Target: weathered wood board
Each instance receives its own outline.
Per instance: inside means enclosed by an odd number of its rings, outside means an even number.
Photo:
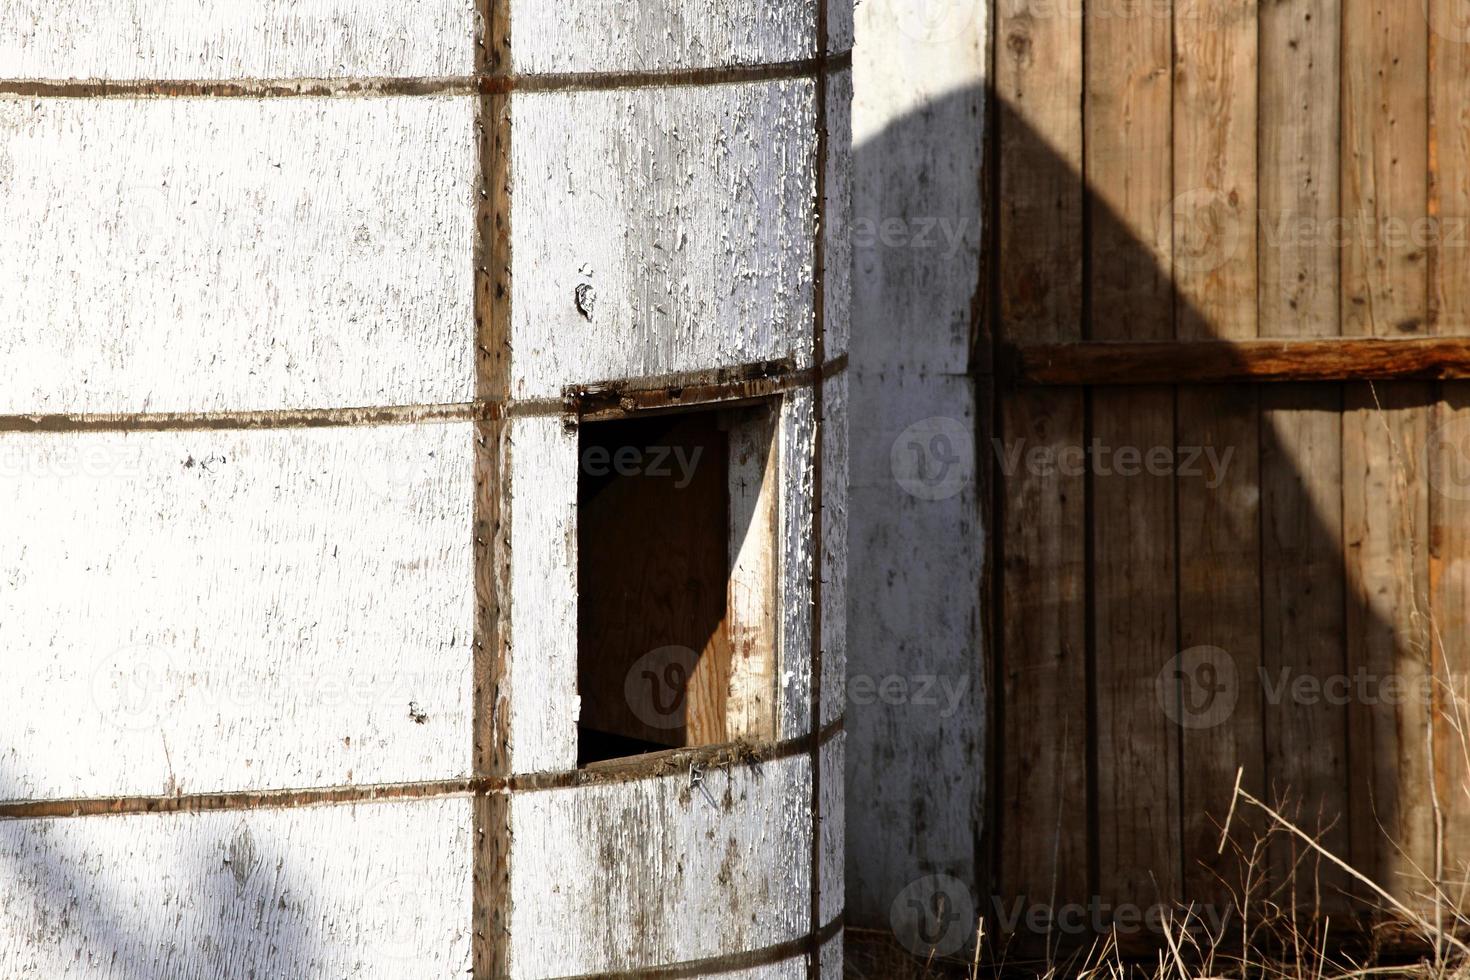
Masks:
[[[474,179],[473,102],[469,97],[216,100],[0,99],[0,278],[8,284],[0,299],[0,414],[222,411],[430,404],[468,401],[473,393],[472,239]]]
[[[1342,333],[1354,336],[1404,337],[1431,333],[1426,252],[1410,235],[1394,234],[1395,225],[1413,229],[1429,215],[1429,24],[1423,6],[1379,5],[1367,0],[1343,0],[1341,208],[1349,224],[1342,255],[1341,292]],[[1347,668],[1380,679],[1392,677],[1423,691],[1432,675],[1428,593],[1428,485],[1423,470],[1432,388],[1413,384],[1354,384],[1345,390],[1343,429],[1343,531],[1347,589]],[[1429,704],[1416,696],[1399,705],[1387,699],[1358,697],[1349,707],[1350,857],[1359,869],[1421,903],[1420,868],[1435,874],[1432,798],[1422,790],[1432,781]]]
[[[1063,893],[1084,873],[1102,902],[1229,904],[1239,858],[1214,854],[1235,778],[1322,835],[1325,843],[1408,904],[1429,908],[1434,876],[1459,902],[1470,819],[1463,789],[1465,562],[1463,393],[1470,166],[1466,120],[1470,25],[1449,0],[1420,4],[1275,2],[1084,5],[1084,25],[1025,1],[1001,6],[996,58],[1000,107],[996,316],[999,419],[1005,442],[1083,441],[1072,483],[1027,467],[1002,489],[1000,669],[1003,687],[997,855],[1005,896],[1034,895],[1038,883]],[[1348,879],[1283,839],[1271,849],[1269,875],[1282,900],[1342,919]],[[1097,732],[1086,772],[1072,771],[1073,746],[1052,727],[1038,736],[1012,710],[1084,711]],[[1069,808],[1095,822],[1078,858],[1059,862],[1070,840],[1034,818],[1037,791],[1061,801],[1069,784],[1087,796]],[[1088,532],[1081,611],[1065,587],[1065,543],[1080,523]],[[1036,660],[1072,636],[1088,646],[1082,681],[1057,658],[1040,693]],[[1170,471],[1120,479],[1118,449],[1169,449]],[[1079,245],[1092,257],[1081,292],[1068,257]],[[1237,839],[1248,847],[1258,825],[1236,813]],[[1089,221],[1073,219],[1077,191],[1090,195]],[[1185,472],[1186,458],[1212,460],[1213,473]],[[1068,410],[1077,385],[1093,388],[1078,412]]]
[[[556,874],[512,874],[511,962],[518,978],[573,976],[635,969],[767,948],[808,934],[811,861],[810,756],[802,755],[756,767],[743,764],[708,771],[694,787],[688,770],[639,781],[517,795],[511,801],[512,867],[534,864],[556,854]]]
[[[511,176],[516,209],[511,250],[516,296],[511,310],[512,397],[553,397],[571,383],[662,375],[791,357],[802,367],[811,363],[815,194],[813,84],[809,79],[696,87],[615,91],[517,94],[510,101],[515,134]]]
[[[465,75],[473,68],[474,7],[470,4],[451,0],[200,0],[106,2],[98,0],[60,4],[42,0],[13,0],[0,11],[0,78],[189,80],[193,79],[395,77]]]
[[[1263,787],[1261,664],[1261,550],[1258,392],[1248,387],[1219,386],[1176,389],[1176,444],[1232,456],[1218,481],[1176,476],[1179,652],[1211,647],[1228,657],[1237,688],[1233,712],[1216,725],[1183,728],[1181,735],[1180,807],[1183,887],[1189,896],[1224,908],[1245,884],[1237,853],[1219,849],[1220,833],[1232,808],[1237,771],[1244,766],[1241,787],[1258,795]],[[1176,19],[1174,62],[1173,278],[1176,295],[1175,336],[1184,339],[1255,339],[1258,335],[1258,7],[1233,0],[1202,0]],[[1253,815],[1241,815],[1241,830],[1254,826]]]
[[[852,150],[852,120],[853,74],[850,69],[830,74],[827,85],[828,140],[824,189],[825,205],[823,214],[825,241],[822,269],[825,320],[823,330],[825,358],[830,361],[849,353],[852,327],[852,288],[855,232],[852,212],[854,169]]]
[[[1340,334],[1340,254],[1330,241],[1297,233],[1300,228],[1326,228],[1338,216],[1340,203],[1339,139],[1341,122],[1341,5],[1292,0],[1260,7],[1259,336],[1324,339]],[[1342,390],[1337,385],[1262,390],[1260,438],[1262,613],[1262,666],[1272,683],[1294,675],[1328,677],[1346,673],[1342,520]],[[1348,854],[1347,709],[1325,701],[1286,710],[1270,705],[1263,711],[1266,790],[1334,854]],[[1278,839],[1270,855],[1271,882],[1284,883],[1298,870],[1300,902],[1336,914],[1343,912],[1346,876],[1328,862],[1301,858],[1302,846]]]
[[[7,799],[196,793],[446,778],[468,774],[473,604],[469,534],[472,485],[470,423],[358,428],[170,433],[0,434],[0,645],[0,689],[21,693],[0,721],[0,760],[8,771]]]
[[[753,65],[796,60],[813,56],[817,5],[824,0],[763,0],[733,5],[725,0],[647,0],[632,6],[614,3],[548,3],[543,0],[509,0],[509,18],[515,26],[512,50],[513,70],[527,74],[647,71]]]
[[[514,644],[507,675],[511,772],[523,773],[575,769],[577,758],[577,720],[581,712],[577,692],[577,560],[576,556],[577,434],[556,417],[517,419],[510,424],[511,483],[507,502],[513,507],[510,628]]]
[[[852,46],[851,5],[837,0],[615,4],[349,0],[47,7],[25,0],[1,12],[0,176],[0,358],[0,646],[0,687],[25,693],[0,730],[0,881],[0,973],[90,978],[567,976],[675,965],[753,979],[841,974],[843,742],[767,744],[840,724],[844,693],[847,379],[814,363],[847,350],[851,75],[813,59]],[[732,368],[770,384],[780,406],[763,493],[748,503],[765,544],[710,563],[712,577],[733,579],[767,660],[748,679],[754,759],[707,772],[703,788],[663,758],[578,777],[578,406],[561,400],[568,386]]]
[[[983,634],[981,568],[988,527],[982,527],[973,446],[976,414],[971,352],[982,294],[980,289],[987,62],[990,41],[988,3],[858,3],[853,75],[853,299],[847,403],[849,414],[848,748],[847,799],[857,801],[846,814],[848,923],[888,930],[894,899],[917,877],[939,869],[983,889],[976,844],[985,771],[982,734],[988,709],[981,676],[988,639]],[[894,461],[898,447],[904,479],[917,475],[913,451],[942,433],[955,455],[931,456],[926,476],[946,475],[919,498],[900,484]],[[926,684],[925,702],[943,680],[960,693],[954,702],[943,693],[928,704],[908,704]],[[839,2],[829,23],[835,34],[846,33],[838,18]],[[828,357],[837,355],[839,339],[828,331]],[[877,685],[892,677],[885,701]]]
[[[844,718],[847,707],[847,628],[845,612],[848,595],[848,564],[850,519],[848,499],[849,466],[849,439],[847,425],[849,378],[845,374],[825,380],[823,402],[822,475],[821,634],[822,668],[821,679],[822,709],[818,729]]]
[[[197,815],[156,815],[0,822],[0,963],[0,973],[14,977],[65,977],[77,980],[203,980],[216,977],[290,977],[305,980],[388,980],[463,976],[469,967],[471,886],[469,800],[445,799],[399,803]]]
[[[1097,730],[1095,744],[1097,889],[1117,901],[1145,906],[1177,891],[1182,871],[1180,860],[1178,729],[1160,708],[1156,680],[1178,649],[1176,502],[1172,475],[1155,471],[1128,475],[1118,468],[1093,474],[1091,527]],[[1131,5],[1120,11],[1088,5],[1085,26],[1085,177],[1091,193],[1090,339],[1169,338],[1176,332],[1171,308],[1174,240],[1172,70],[1173,24],[1158,6]],[[1092,435],[1105,446],[1133,448],[1141,453],[1175,445],[1174,393],[1164,386],[1092,393]]]
[[[999,407],[994,446],[1000,492],[997,556],[1003,583],[997,615],[1004,659],[998,666],[997,784],[1006,789],[995,805],[991,841],[1007,841],[994,856],[999,893],[1055,903],[1081,902],[1089,892],[1088,826],[1066,815],[1086,812],[1089,748],[1085,481],[1082,474],[1026,465],[1027,454],[1042,452],[1058,458],[1083,446],[1086,403],[1084,390],[1065,388],[1015,394]],[[1076,342],[1083,336],[1083,99],[1082,18],[1052,17],[1044,2],[1001,5],[996,29],[1008,42],[996,49],[997,87],[1004,101],[996,135],[1002,160],[996,234],[1000,243],[997,288],[1002,320],[995,326],[1006,342]]]
[[[812,581],[814,563],[818,560],[814,552],[813,450],[815,418],[811,390],[798,390],[783,398],[778,447],[781,485],[779,489],[778,544],[780,575],[778,582],[778,603],[780,647],[778,673],[778,733],[781,738],[796,738],[820,727],[813,720],[811,657],[814,625]]]

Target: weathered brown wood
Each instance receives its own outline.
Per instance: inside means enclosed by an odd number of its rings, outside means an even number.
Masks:
[[[1085,478],[1050,466],[1027,464],[1032,452],[1052,457],[1083,446],[1086,396],[1080,389],[1017,393],[1001,400],[996,463],[1002,495],[1001,556],[1001,728],[999,824],[1003,842],[998,854],[999,895],[1008,902],[1020,899],[1053,907],[1084,902],[1089,894],[1087,652],[1085,594],[1086,557]],[[1082,40],[1080,19],[1054,16],[1054,8],[1042,0],[1000,5],[995,73],[1007,103],[998,122],[1000,167],[998,287],[1003,337],[1019,341],[1076,340],[1082,336]],[[1069,936],[1017,936],[1017,944],[1052,947]]]
[[[717,412],[587,425],[582,432],[578,541],[578,687],[584,740],[607,735],[673,747],[724,742],[732,650],[728,626],[729,523],[727,433],[719,429]],[[646,462],[662,452],[663,465]],[[609,757],[594,753],[587,761]]]
[[[1438,876],[1446,896],[1463,909],[1470,906],[1470,790],[1470,384],[1445,385],[1433,419],[1435,427],[1428,442],[1429,487],[1430,639],[1432,647],[1432,706],[1435,712],[1434,769],[1436,798],[1443,815],[1444,859]]]
[[[1444,891],[1464,909],[1470,903],[1470,802],[1470,666],[1470,384],[1443,383],[1428,446],[1430,473],[1429,528],[1431,627],[1434,657],[1436,729],[1434,764],[1438,799],[1443,809],[1445,860],[1441,873]],[[1463,336],[1470,334],[1470,245],[1462,238],[1470,213],[1470,45],[1470,25],[1464,6],[1449,0],[1430,0],[1430,212],[1442,233],[1435,236],[1429,254],[1431,317],[1436,333]]]
[[[1204,860],[1213,786],[1245,764],[1248,782],[1401,897],[1425,908],[1436,864],[1436,813],[1444,824],[1442,883],[1455,901],[1470,895],[1470,756],[1464,679],[1470,659],[1470,490],[1470,437],[1470,339],[1470,266],[1463,251],[1470,191],[1470,25],[1455,0],[1203,3],[1086,8],[1084,39],[1023,3],[999,6],[996,83],[1000,100],[997,368],[1004,451],[1024,437],[1052,446],[1076,423],[1069,399],[1089,388],[1081,423],[1092,448],[1203,445],[1236,451],[1216,488],[1088,470],[1082,519],[1091,548],[1092,682],[1096,892],[1107,901],[1210,900],[1219,866]],[[1054,531],[1077,521],[1062,476],[1020,472],[1007,484],[1001,524],[1003,736],[1001,823],[1002,882],[1039,879],[1055,866],[1056,835],[1039,826],[1022,845],[1016,827],[1038,802],[1019,788],[1030,751],[1048,741],[1056,769],[1069,732],[1030,735],[1008,709],[1062,703],[1065,691],[1037,694],[1017,665],[1069,634],[1067,552]],[[1208,730],[1154,728],[1140,667],[1202,644],[1223,648],[1235,669],[1232,712]],[[1283,842],[1269,857],[1279,900],[1343,919],[1346,876]],[[1069,171],[1081,152],[1069,135],[1074,50],[1084,46],[1086,227],[1075,227]],[[1081,303],[1088,309],[1083,337],[1075,336],[1070,253],[1079,240],[1090,261]],[[1053,601],[1040,627],[1016,613]],[[1034,77],[1045,60],[1057,84],[1043,88]],[[1053,683],[1069,683],[1058,660]]]
[[[1180,388],[1177,394],[1177,444],[1214,452],[1222,467],[1177,472],[1179,592],[1179,651],[1210,647],[1232,668],[1233,689],[1194,703],[1220,707],[1219,697],[1233,698],[1233,709],[1217,718],[1207,709],[1200,723],[1181,724],[1180,809],[1184,893],[1188,900],[1223,911],[1240,890],[1242,865],[1233,851],[1219,852],[1219,837],[1231,805],[1237,771],[1243,770],[1243,788],[1258,793],[1263,775],[1260,686],[1259,413],[1254,389],[1229,386]],[[1176,334],[1181,339],[1254,339],[1257,333],[1257,257],[1256,253],[1257,5],[1227,0],[1191,2],[1187,16],[1176,16],[1174,80],[1174,279],[1177,291]],[[1194,676],[1180,680],[1185,695],[1199,695]]]
[[[1342,547],[1341,387],[1335,385],[1269,386],[1261,392],[1261,442],[1263,646],[1264,679],[1274,693],[1264,706],[1267,798],[1316,833],[1332,854],[1348,853],[1346,705],[1321,698],[1302,704],[1285,697],[1283,684],[1301,677],[1326,678],[1345,674]],[[1285,0],[1260,6],[1260,333],[1263,338],[1327,338],[1339,335],[1340,250],[1319,231],[1331,227],[1339,212],[1340,65],[1341,7],[1308,0]],[[1279,834],[1269,854],[1269,880],[1283,906],[1295,904],[1304,915],[1324,912],[1342,922],[1347,875]]]
[[[1011,347],[1000,361],[1011,380],[1020,385],[1065,385],[1236,384],[1250,382],[1320,382],[1361,380],[1392,381],[1470,378],[1470,338],[1362,338],[1281,340],[1265,339],[1244,341],[1210,340],[1019,345]]]
[[[1313,833],[1333,855],[1349,853],[1347,707],[1340,698],[1295,698],[1289,693],[1299,680],[1345,677],[1344,574],[1342,556],[1342,390],[1338,385],[1270,387],[1262,391],[1261,464],[1263,651],[1264,725],[1267,798]],[[1284,906],[1295,903],[1304,916],[1322,913],[1339,916],[1346,910],[1347,876],[1337,866],[1321,860],[1296,841],[1278,835],[1269,854],[1269,879]]]
[[[1346,233],[1343,257],[1343,333],[1350,336],[1393,337],[1427,334],[1428,304],[1425,247],[1411,231],[1428,219],[1428,25],[1422,5],[1346,0],[1343,10],[1343,215]],[[1348,668],[1422,692],[1429,683],[1427,493],[1422,466],[1431,389],[1424,385],[1362,384],[1348,387],[1344,423],[1344,533],[1348,583]],[[1356,866],[1408,901],[1421,904],[1434,864],[1434,825],[1429,793],[1428,713],[1423,698],[1357,697],[1350,708],[1352,858]]]
[[[1093,476],[1094,618],[1097,885],[1112,901],[1145,907],[1180,893],[1178,731],[1160,705],[1158,677],[1177,650],[1175,519],[1174,483],[1168,475],[1124,475],[1114,469]],[[1091,192],[1091,338],[1164,340],[1173,336],[1172,243],[1172,19],[1155,5],[1087,5],[1086,10],[1086,179]],[[1144,452],[1174,445],[1174,392],[1161,388],[1136,388],[1092,394],[1092,435],[1104,445]]]

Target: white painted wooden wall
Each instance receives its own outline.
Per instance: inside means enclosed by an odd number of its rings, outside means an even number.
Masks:
[[[986,716],[981,572],[985,538],[976,477],[975,432],[987,393],[976,389],[969,352],[979,287],[988,4],[983,0],[864,0],[858,8],[853,115],[855,184],[853,214],[854,274],[849,412],[851,449],[848,764],[848,914],[853,924],[888,929],[895,901],[909,884],[940,874],[956,877],[977,897],[981,894],[977,851],[985,775],[983,740]]]
[[[470,0],[12,0],[0,6],[0,692],[0,802],[14,818],[0,820],[0,975],[111,980],[209,977],[450,978],[472,971],[473,799],[455,786],[474,775],[476,210],[481,189],[474,49],[483,19]],[[765,78],[512,94],[510,398],[558,399],[566,386],[788,359],[793,373],[816,368],[816,71],[795,66]],[[715,807],[681,774],[514,794],[510,804],[510,964],[519,978],[604,974],[754,952],[802,941],[843,912],[842,737],[822,748],[821,840],[813,847],[811,754],[710,772]],[[576,430],[559,413],[512,419],[509,761],[515,774],[563,772],[576,763]],[[846,377],[825,377],[820,420],[809,387],[784,395],[780,441],[782,740],[841,719],[846,593]],[[817,0],[581,2],[508,1],[516,74],[659,73],[810,61],[817,53]],[[825,359],[847,352],[850,70],[827,81]],[[33,805],[138,808],[202,794],[266,797],[198,812],[67,815]],[[348,791],[385,784],[418,787],[388,800],[288,805],[287,791]],[[813,571],[822,581],[823,708],[812,718]],[[803,950],[729,976],[807,977]],[[830,3],[830,53],[852,47],[851,4]],[[822,555],[815,554],[814,449],[821,424]],[[840,976],[840,936],[821,951],[821,976]],[[581,284],[597,292],[590,320],[573,302]],[[817,921],[810,907],[812,874],[821,882]]]

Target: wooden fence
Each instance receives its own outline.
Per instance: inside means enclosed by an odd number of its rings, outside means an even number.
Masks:
[[[1456,708],[1470,658],[1470,381],[1470,231],[1470,20],[1458,0],[996,0],[993,317],[996,345],[996,789],[991,820],[996,896],[1045,904],[1229,903],[1242,882],[1238,854],[1217,849],[1235,783],[1286,808],[1335,852],[1410,904],[1428,905],[1434,880],[1463,905],[1470,848],[1470,785]],[[1363,888],[1278,836],[1258,865],[1272,888],[1298,874],[1297,902],[1329,911],[1354,908]],[[1237,841],[1263,828],[1258,813],[1239,812]]]

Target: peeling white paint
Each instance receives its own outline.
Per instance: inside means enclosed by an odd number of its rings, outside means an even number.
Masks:
[[[575,428],[568,428],[560,416],[515,420],[510,423],[512,571],[511,652],[509,666],[511,771],[521,773],[570,770],[576,767],[580,702],[576,690],[578,646],[577,615],[577,533],[578,437]]]
[[[473,100],[468,97],[355,99],[0,100],[0,309],[0,413],[209,411],[466,402],[473,393],[472,241],[475,165]]]
[[[451,800],[198,815],[156,815],[0,822],[0,972],[2,976],[94,980],[197,980],[256,977],[301,980],[416,980],[465,976],[470,966],[471,826],[468,800]]]
[[[0,800],[223,792],[455,778],[471,768],[475,424],[436,422],[367,428],[0,434],[0,689],[24,692],[0,724]],[[0,414],[230,412],[465,403],[475,396],[474,225],[479,183],[475,96],[376,96],[369,98],[0,98],[0,295]],[[810,79],[511,95],[511,396],[557,397],[567,385],[792,359],[798,369],[813,365],[815,235],[826,234],[827,355],[847,349],[850,74],[830,79],[826,227],[817,229],[816,83]],[[464,976],[470,967],[473,839],[468,799],[267,811],[0,822],[0,975],[119,980],[210,977],[391,978]],[[843,909],[842,739],[822,749],[820,921],[811,920],[813,774],[809,755],[706,773],[707,797],[685,771],[621,783],[517,795],[510,801],[511,960],[518,979],[641,968],[798,943]],[[120,80],[462,76],[473,71],[476,12],[468,0],[163,0],[151,5],[17,1],[0,10],[0,78]],[[510,539],[508,703],[511,770],[522,773],[568,770],[576,763],[576,430],[560,417],[516,417],[503,423]],[[521,72],[659,71],[802,60],[816,53],[816,0],[511,3],[514,70]],[[845,378],[825,385],[821,555],[815,554],[815,402],[809,389],[782,395],[778,456],[779,738],[810,732],[814,566],[822,572],[823,720],[841,713],[845,558]],[[728,975],[746,980],[806,977],[805,954]],[[832,0],[830,49],[850,47],[851,10]],[[840,976],[840,936],[823,950],[822,977]]]
[[[200,79],[442,76],[471,73],[474,63],[474,3],[470,0],[65,0],[8,0],[0,9],[0,77],[63,79]]]
[[[781,624],[779,731],[781,738],[795,738],[812,731],[812,572],[814,557],[813,450],[815,446],[813,397],[809,389],[792,391],[783,399],[780,441],[782,479],[779,526],[781,558],[779,593]]]
[[[512,965],[517,977],[542,978],[627,970],[761,949],[805,936],[810,916],[811,828],[810,757],[799,756],[758,766],[740,765],[707,771],[702,789],[691,786],[688,772],[634,782],[528,794],[512,798],[512,867],[544,869],[512,875]],[[554,854],[554,871],[544,862]]]
[[[749,0],[737,4],[724,0],[641,0],[637,4],[618,0],[581,0],[561,3],[544,0],[511,0],[510,22],[514,25],[512,56],[517,73],[644,71],[764,64],[812,57],[818,0]]]
[[[732,366],[789,356],[806,365],[811,359],[815,194],[814,85],[795,81],[607,92],[538,93],[513,96],[512,344],[514,397],[557,396],[566,384]],[[590,322],[575,306],[576,288],[591,282],[599,297]]]
[[[472,436],[470,423],[333,429],[166,433],[0,434],[0,690],[16,693],[0,716],[0,767],[7,800],[216,792],[447,778],[467,774],[469,765],[473,604],[471,558]]]
[[[822,709],[821,726],[826,726],[843,717],[846,707],[847,657],[847,596],[849,533],[848,495],[848,376],[844,373],[824,381],[822,462],[822,557],[821,576],[822,598]]]
[[[852,136],[852,71],[841,71],[829,76],[827,86],[828,145],[825,187],[824,321],[825,358],[831,361],[849,352],[852,314],[853,236],[852,217],[853,175]]]

